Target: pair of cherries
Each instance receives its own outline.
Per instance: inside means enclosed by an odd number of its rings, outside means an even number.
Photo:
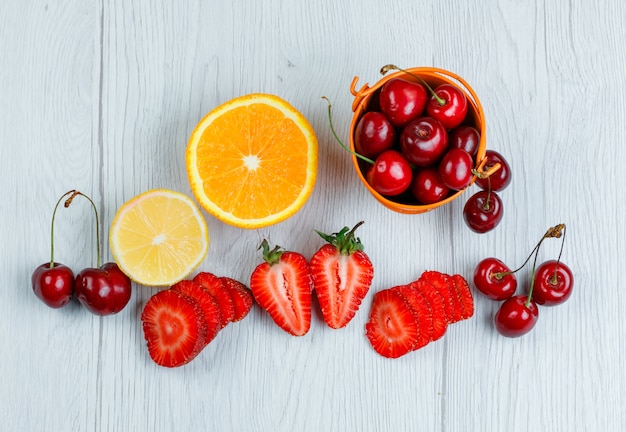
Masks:
[[[486,258],[479,262],[474,271],[474,283],[477,289],[488,298],[498,301],[504,301],[494,317],[494,324],[499,333],[508,337],[518,337],[527,333],[534,327],[538,320],[539,305],[546,306],[555,306],[563,303],[571,296],[574,282],[572,270],[560,260],[563,243],[557,260],[547,260],[537,267],[536,262],[540,246],[546,238],[564,238],[566,228],[564,224],[559,224],[547,231],[526,260],[519,268],[513,271],[499,259],[492,257]],[[533,265],[530,288],[527,294],[515,295],[517,288],[517,282],[516,273],[528,263],[533,254],[535,258]]]
[[[51,231],[51,261],[42,264],[35,269],[31,278],[33,290],[37,298],[52,308],[60,308],[68,304],[75,295],[81,304],[91,312],[97,315],[110,315],[120,312],[130,301],[132,283],[128,277],[121,271],[116,263],[110,262],[100,266],[100,250],[98,213],[94,203],[88,196],[72,189],[60,197],[55,206],[52,218]],[[68,266],[54,261],[54,222],[59,204],[66,198],[64,205],[67,209],[77,195],[85,197],[91,204],[96,214],[97,264],[96,268],[86,268],[75,276],[73,271]]]
[[[468,186],[473,175],[474,159],[480,139],[479,132],[469,125],[462,125],[466,118],[469,105],[465,95],[456,85],[442,84],[433,89],[421,78],[390,64],[381,70],[383,74],[392,69],[401,70],[417,78],[421,83],[398,78],[391,79],[383,85],[377,96],[379,109],[365,112],[356,125],[354,139],[356,155],[369,164],[365,171],[366,179],[373,189],[385,196],[398,196],[408,190],[419,204],[430,204],[443,200],[452,191],[458,191]]]
[[[466,225],[473,231],[477,233],[485,233],[494,229],[502,220],[504,207],[501,199],[498,193],[507,187],[511,182],[511,171],[510,166],[504,157],[499,153],[493,150],[487,150],[485,156],[486,161],[484,165],[483,172],[488,172],[497,165],[499,165],[498,169],[487,177],[481,176],[480,172],[475,182],[481,190],[472,195],[467,201],[463,210],[463,215]]]

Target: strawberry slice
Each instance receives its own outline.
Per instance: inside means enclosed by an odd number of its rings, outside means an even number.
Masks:
[[[307,333],[310,328],[312,303],[312,282],[307,261],[302,254],[285,250],[278,246],[270,250],[267,240],[263,240],[262,245],[264,262],[258,265],[252,272],[250,286],[253,295],[257,303],[268,312],[270,316],[277,325],[287,332],[295,336],[301,336]]]
[[[457,291],[461,306],[461,319],[463,320],[468,319],[473,316],[474,310],[474,303],[472,294],[469,285],[467,281],[462,275],[458,274],[451,275],[451,278],[453,283],[456,291]]]
[[[377,353],[388,358],[397,358],[408,353],[417,347],[420,335],[417,321],[413,312],[401,294],[396,290],[392,288],[377,292],[374,296],[370,313],[369,320],[366,324],[366,336]]]
[[[157,293],[150,298],[143,309],[141,317],[144,337],[147,342],[149,354],[156,364],[166,367],[177,367],[186,364],[196,357],[205,345],[207,326],[202,307],[191,297],[183,293],[169,289]]]
[[[232,278],[226,277],[220,277],[224,287],[228,290],[234,305],[234,315],[232,321],[235,322],[242,320],[250,311],[254,303],[254,298],[250,289],[241,282]]]
[[[333,329],[343,328],[352,320],[359,308],[371,285],[374,273],[373,265],[369,258],[363,251],[363,246],[358,238],[354,237],[354,232],[364,222],[360,222],[351,231],[347,226],[337,233],[330,235],[315,231],[329,243],[324,245],[311,257],[310,267],[314,288],[325,323]]]
[[[431,342],[433,334],[433,319],[431,307],[421,292],[416,287],[416,281],[406,285],[399,286],[392,288],[401,294],[412,311],[416,319],[419,332],[419,337],[414,350],[421,348]]]
[[[452,323],[459,319],[457,315],[458,310],[455,310],[455,304],[458,300],[456,292],[450,280],[449,276],[437,271],[425,271],[420,278],[431,284],[435,289],[442,296],[446,320],[448,323]]]
[[[432,341],[435,341],[441,338],[445,334],[448,324],[444,304],[444,298],[433,285],[426,281],[424,277],[421,277],[412,284],[423,296],[430,305],[433,319],[433,328]]]
[[[202,307],[207,325],[207,333],[205,343],[206,346],[215,338],[222,327],[221,324],[222,317],[220,308],[216,300],[203,286],[196,282],[191,280],[183,280],[170,287],[174,290],[185,294],[193,298]]]
[[[221,314],[221,328],[224,328],[228,323],[232,322],[235,313],[234,309],[234,305],[229,292],[224,285],[222,281],[219,277],[209,272],[199,272],[193,279],[193,281],[198,283],[204,287],[216,300],[220,308]]]

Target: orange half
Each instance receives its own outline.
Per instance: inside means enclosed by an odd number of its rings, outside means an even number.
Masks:
[[[284,220],[296,213],[307,201],[315,185],[317,171],[318,149],[317,140],[313,129],[304,116],[288,103],[277,96],[265,94],[252,94],[233,99],[209,112],[197,125],[188,142],[186,154],[186,166],[192,192],[200,204],[206,211],[224,222],[238,227],[252,229],[268,226]]]

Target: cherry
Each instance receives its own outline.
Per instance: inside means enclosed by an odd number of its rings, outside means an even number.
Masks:
[[[513,338],[521,336],[529,332],[535,325],[538,319],[538,308],[535,302],[530,298],[524,295],[516,295],[505,301],[500,307],[494,317],[494,323],[498,332],[504,336]]]
[[[514,272],[500,260],[494,257],[486,258],[479,262],[475,269],[473,278],[476,288],[489,299],[499,301],[509,299],[515,292],[517,288],[517,279]]]
[[[487,150],[485,156],[487,160],[484,166],[484,170],[486,171],[493,167],[496,163],[500,163],[500,168],[496,170],[493,174],[485,178],[478,177],[476,180],[477,185],[484,190],[500,191],[506,188],[511,183],[511,172],[509,164],[501,154],[492,150]]]
[[[431,204],[440,201],[448,196],[450,189],[439,179],[438,170],[434,167],[428,167],[418,170],[414,175],[410,188],[412,194],[417,201],[423,204]]]
[[[572,271],[563,263],[556,260],[551,260],[543,263],[538,267],[534,275],[532,298],[537,304],[547,306],[553,306],[558,305],[566,301],[571,295],[574,281]]]
[[[69,303],[72,297],[74,289],[74,273],[70,268],[60,263],[53,262],[53,263],[46,263],[42,264],[36,268],[32,275],[32,284],[33,290],[36,296],[47,305],[52,308],[60,308]]]
[[[378,156],[372,167],[369,168],[366,175],[366,179],[373,189],[383,195],[392,196],[399,195],[408,189],[411,184],[412,178],[412,170],[410,165],[405,158],[400,152],[393,150],[386,150]]]
[[[386,82],[381,89],[379,95],[379,102],[381,111],[385,114],[393,126],[398,127],[403,127],[423,113],[428,97],[426,90],[420,83],[413,82],[398,78],[394,78]]]
[[[356,126],[354,140],[355,150],[362,155],[369,158],[374,158],[384,151],[390,148],[394,144],[396,137],[396,133],[394,128],[385,115],[380,112],[375,111],[371,111],[364,114],[360,119]]]
[[[129,302],[131,295],[131,280],[121,271],[116,263],[110,262],[103,265],[99,268],[88,268],[81,271],[76,277],[76,294],[79,302],[95,315],[109,315],[117,313],[123,309]]]
[[[38,266],[33,273],[31,278],[31,282],[34,293],[39,299],[51,308],[60,308],[69,303],[73,295],[74,289],[74,273],[70,268],[60,263],[54,262],[54,223],[58,207],[62,200],[68,195],[72,195],[75,191],[68,191],[59,198],[54,208],[51,225],[51,254],[50,261]]]
[[[476,156],[480,140],[480,135],[477,129],[473,127],[465,125],[461,125],[449,131],[449,148],[459,148],[464,150],[474,157]]]
[[[449,189],[456,190],[461,190],[465,188],[469,185],[473,175],[472,171],[474,164],[472,156],[465,150],[458,148],[453,148],[445,153],[439,165],[438,173],[441,180]]]
[[[500,222],[503,216],[503,208],[501,199],[495,192],[485,191],[479,191],[470,197],[464,206],[463,213],[464,219],[468,227],[473,231],[477,233],[485,233],[495,228]]]
[[[457,87],[451,84],[442,84],[435,88],[433,93],[428,101],[426,108],[427,114],[441,122],[446,129],[451,129],[460,125],[465,119],[468,109],[468,102],[464,93]]]
[[[122,310],[130,300],[132,284],[130,280],[119,268],[116,263],[106,263],[100,267],[100,245],[98,211],[92,199],[86,195],[78,192],[70,198],[72,198],[76,195],[81,195],[89,201],[95,213],[97,261],[96,268],[86,268],[77,274],[75,284],[75,293],[80,303],[84,306],[91,312],[97,315],[109,315],[114,314]]]
[[[400,147],[402,152],[410,163],[418,167],[423,167],[431,165],[438,161],[447,149],[448,141],[448,136],[446,131],[440,122],[431,117],[420,117],[410,122],[403,130],[400,137]]]

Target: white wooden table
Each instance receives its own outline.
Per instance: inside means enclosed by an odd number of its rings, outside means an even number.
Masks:
[[[250,1],[41,1],[4,0],[0,9],[0,119],[2,199],[0,297],[0,423],[8,431],[626,431],[626,297],[623,280],[625,248],[626,72],[626,7],[621,0],[490,1]],[[231,98],[253,92],[275,93],[292,103],[312,122],[320,143],[317,187],[305,207],[288,221],[257,231],[240,230],[206,215],[212,241],[209,253],[200,269],[246,281],[261,257],[256,249],[262,237],[310,256],[322,244],[314,229],[331,232],[365,219],[359,233],[376,268],[374,284],[357,316],[345,330],[330,330],[316,313],[309,334],[300,338],[288,336],[257,307],[244,321],[227,327],[200,357],[185,367],[172,370],[156,366],[148,357],[138,316],[154,289],[135,286],[130,305],[116,316],[98,318],[74,303],[62,310],[51,310],[36,299],[30,287],[31,271],[49,258],[49,221],[56,198],[73,187],[91,195],[101,209],[103,239],[119,204],[150,188],[163,187],[191,194],[183,161],[186,141],[196,122],[214,106]],[[346,141],[351,117],[349,85],[356,74],[361,84],[377,82],[379,68],[388,62],[403,66],[435,66],[454,71],[466,79],[479,94],[487,117],[487,146],[509,157],[514,181],[502,194],[506,213],[500,226],[486,235],[473,234],[460,217],[465,198],[425,215],[394,214],[375,201],[360,183],[345,152],[332,140],[323,95],[333,100],[335,126]],[[444,339],[394,361],[375,354],[364,335],[364,327],[375,291],[414,280],[426,268],[470,277],[478,260],[493,255],[514,266],[521,263],[547,228],[562,221],[569,226],[563,259],[575,273],[575,293],[566,305],[542,311],[533,332],[517,340],[501,337],[490,323],[498,305],[477,294],[474,318],[450,327]],[[95,264],[93,222],[88,205],[74,205],[57,219],[56,259],[78,270]],[[560,242],[547,241],[540,257],[556,257]],[[108,242],[103,243],[104,260],[111,260]]]

